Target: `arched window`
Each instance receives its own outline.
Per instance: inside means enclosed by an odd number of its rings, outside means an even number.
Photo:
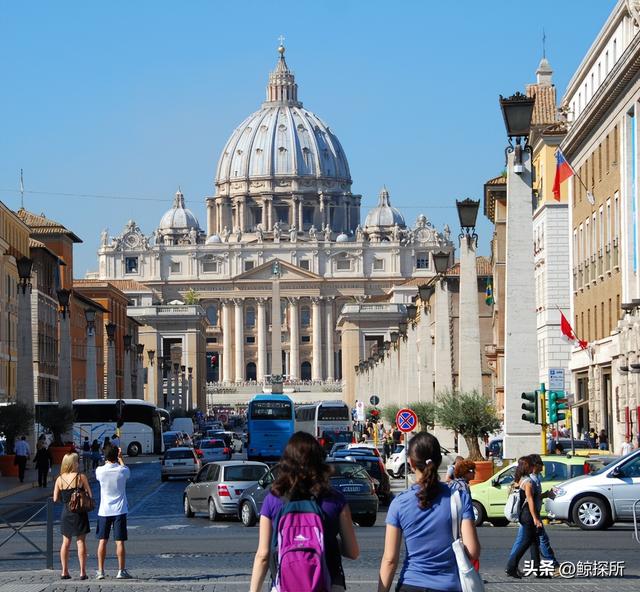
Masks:
[[[304,326],[310,326],[311,322],[311,315],[310,308],[307,306],[303,306],[301,309],[300,313],[300,317],[301,325]]]
[[[253,362],[249,362],[246,366],[246,380],[251,381],[256,381],[257,379],[256,364]]]
[[[254,327],[256,322],[255,317],[255,309],[253,306],[249,306],[246,308],[245,317],[245,323],[247,327]]]
[[[217,326],[218,318],[218,311],[216,306],[214,305],[209,305],[206,310],[207,318],[208,319],[210,324],[215,326],[216,324]]]
[[[300,376],[301,380],[311,380],[311,363],[307,361],[303,361],[301,365],[301,369]]]

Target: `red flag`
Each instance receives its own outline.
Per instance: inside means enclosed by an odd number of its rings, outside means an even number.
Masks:
[[[562,312],[560,312],[561,316],[561,333],[569,339],[569,341],[573,341],[576,338],[572,328],[569,322],[566,318]]]
[[[556,158],[556,168],[553,187],[554,198],[558,201],[560,201],[560,188],[561,184],[572,176],[573,176],[574,172],[572,168],[566,160],[560,149],[558,149],[555,154]]]

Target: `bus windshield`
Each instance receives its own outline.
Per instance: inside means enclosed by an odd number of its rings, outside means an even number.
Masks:
[[[328,406],[320,405],[318,412],[318,421],[330,421],[334,420],[347,421],[351,419],[349,409],[346,405],[344,406]]]
[[[292,420],[292,404],[287,401],[253,401],[251,405],[250,420],[276,420],[278,419],[287,420]]]

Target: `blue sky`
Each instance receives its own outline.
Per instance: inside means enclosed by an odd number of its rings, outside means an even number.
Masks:
[[[615,4],[615,0],[539,0],[532,5],[503,0],[445,2],[311,1],[113,1],[107,2],[2,2],[1,79],[0,199],[15,210],[20,206],[19,171],[25,169],[25,208],[60,221],[85,240],[75,251],[75,277],[97,268],[95,254],[103,227],[116,235],[131,217],[149,234],[154,230],[180,184],[188,205],[206,228],[204,195],[212,195],[217,158],[233,129],[262,103],[268,74],[276,62],[277,37],[285,34],[288,63],[296,75],[301,101],[332,127],[342,143],[350,163],[354,192],[363,194],[363,219],[384,183],[390,189],[392,202],[412,223],[421,211],[436,225],[457,228],[455,198],[482,198],[483,183],[503,170],[506,139],[497,95],[509,95],[533,81],[542,52],[542,30],[547,32],[547,54],[560,95]],[[491,227],[484,217],[478,227],[482,252],[487,254]]]

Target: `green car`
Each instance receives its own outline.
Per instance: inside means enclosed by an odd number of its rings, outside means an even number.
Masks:
[[[480,525],[487,520],[491,522],[506,521],[504,514],[504,509],[508,496],[510,487],[513,481],[517,463],[514,462],[494,475],[486,481],[472,485],[470,489],[473,502],[476,525]],[[542,457],[544,468],[542,475],[542,488],[544,492],[564,481],[590,472],[591,468],[585,457],[571,456],[547,455]],[[546,516],[544,504],[540,515]]]

